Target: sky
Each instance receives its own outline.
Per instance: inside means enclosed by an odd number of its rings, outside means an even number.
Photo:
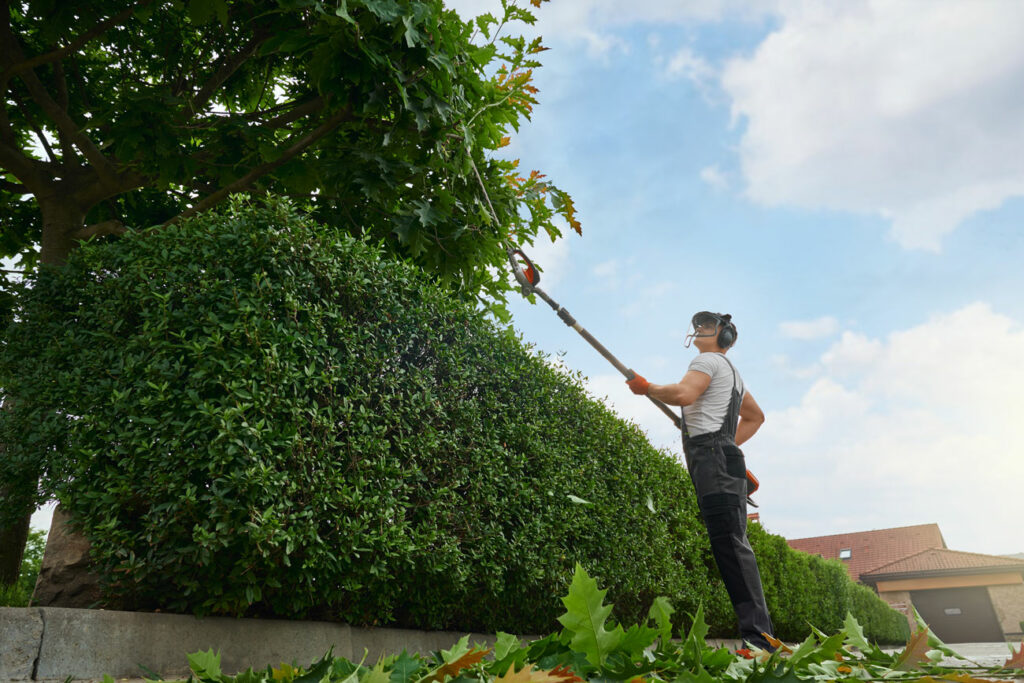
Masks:
[[[525,249],[543,270],[541,286],[627,365],[657,384],[679,381],[696,351],[682,346],[691,314],[701,309],[732,313],[739,341],[729,354],[768,419],[745,448],[748,466],[761,481],[758,510],[764,528],[789,539],[937,522],[950,549],[990,554],[1024,553],[1021,483],[1024,479],[1024,269],[1024,4],[1014,1],[884,0],[801,1],[555,0],[535,11],[538,24],[515,31],[544,37],[543,67],[534,73],[541,105],[505,151],[525,170],[538,169],[574,197],[584,233]],[[630,394],[619,374],[545,306],[515,300],[511,306],[515,326],[527,341],[586,378],[590,392],[645,429],[652,443],[682,456],[677,430],[647,399]],[[498,9],[490,0],[448,0],[464,17]]]
[[[951,549],[991,554],[1024,553],[1021,484],[1024,480],[1024,269],[1024,6],[1015,0],[695,0],[553,0],[536,11],[537,25],[515,30],[544,37],[543,67],[534,73],[541,104],[504,152],[525,170],[538,169],[574,197],[584,235],[525,247],[543,271],[541,286],[626,364],[656,384],[679,381],[696,351],[682,346],[690,316],[699,309],[729,312],[738,326],[739,342],[729,353],[768,419],[745,448],[748,466],[761,481],[758,510],[764,528],[788,539],[937,522]],[[591,393],[646,430],[652,443],[682,456],[677,430],[648,400],[630,394],[619,374],[545,306],[512,301],[514,324],[526,340],[568,368],[585,373]],[[445,0],[465,17],[498,9],[496,0]],[[46,509],[33,522],[47,527]]]

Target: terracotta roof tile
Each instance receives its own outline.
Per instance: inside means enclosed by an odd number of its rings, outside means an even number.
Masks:
[[[1012,570],[1024,570],[1024,560],[1000,556],[987,555],[946,549],[932,548],[879,567],[869,572],[862,572],[861,577],[876,575],[888,575],[905,573],[938,572],[947,570],[983,569],[1006,567]]]
[[[830,559],[839,559],[841,550],[848,549],[851,557],[843,560],[852,580],[859,580],[861,575],[901,559],[931,548],[946,548],[938,524],[929,524],[788,540],[789,547]]]

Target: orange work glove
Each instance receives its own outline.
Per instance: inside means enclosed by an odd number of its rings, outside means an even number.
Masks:
[[[634,377],[626,382],[633,393],[639,395],[647,395],[651,384],[643,377],[638,374],[634,373]]]

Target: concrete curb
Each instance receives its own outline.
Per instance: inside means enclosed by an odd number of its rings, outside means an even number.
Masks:
[[[39,608],[0,608],[0,681],[63,681],[70,676],[77,680],[99,680],[106,674],[116,678],[140,678],[149,670],[167,678],[188,676],[187,654],[201,650],[220,651],[223,671],[230,673],[286,662],[306,666],[322,657],[329,650],[350,660],[375,662],[384,653],[393,654],[406,650],[423,654],[450,647],[466,634],[453,632],[433,632],[385,628],[365,629],[335,623],[253,619],[205,618],[183,615],[43,607]],[[494,635],[470,634],[470,642],[493,644]]]
[[[222,670],[229,674],[284,662],[306,666],[322,657],[331,647],[335,655],[358,661],[376,662],[383,654],[397,654],[405,650],[422,654],[451,647],[466,634],[461,632],[425,631],[388,628],[359,628],[337,623],[262,619],[202,618],[186,615],[43,607],[29,608],[0,608],[0,683],[28,681],[101,680],[105,674],[118,679],[139,679],[152,671],[168,679],[189,676],[186,654],[202,650],[220,651]],[[471,643],[493,645],[496,636],[490,634],[469,634]],[[712,640],[713,646],[739,647],[739,640]],[[537,636],[520,636],[526,643]]]

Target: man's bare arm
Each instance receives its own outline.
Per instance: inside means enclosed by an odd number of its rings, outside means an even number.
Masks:
[[[748,392],[744,395],[739,412],[739,422],[737,428],[735,440],[737,445],[741,445],[757,432],[765,420],[765,415],[751,394]]]
[[[689,370],[679,383],[663,385],[650,384],[648,395],[669,405],[680,406],[691,405],[708,387],[711,381],[711,376],[700,371]]]

